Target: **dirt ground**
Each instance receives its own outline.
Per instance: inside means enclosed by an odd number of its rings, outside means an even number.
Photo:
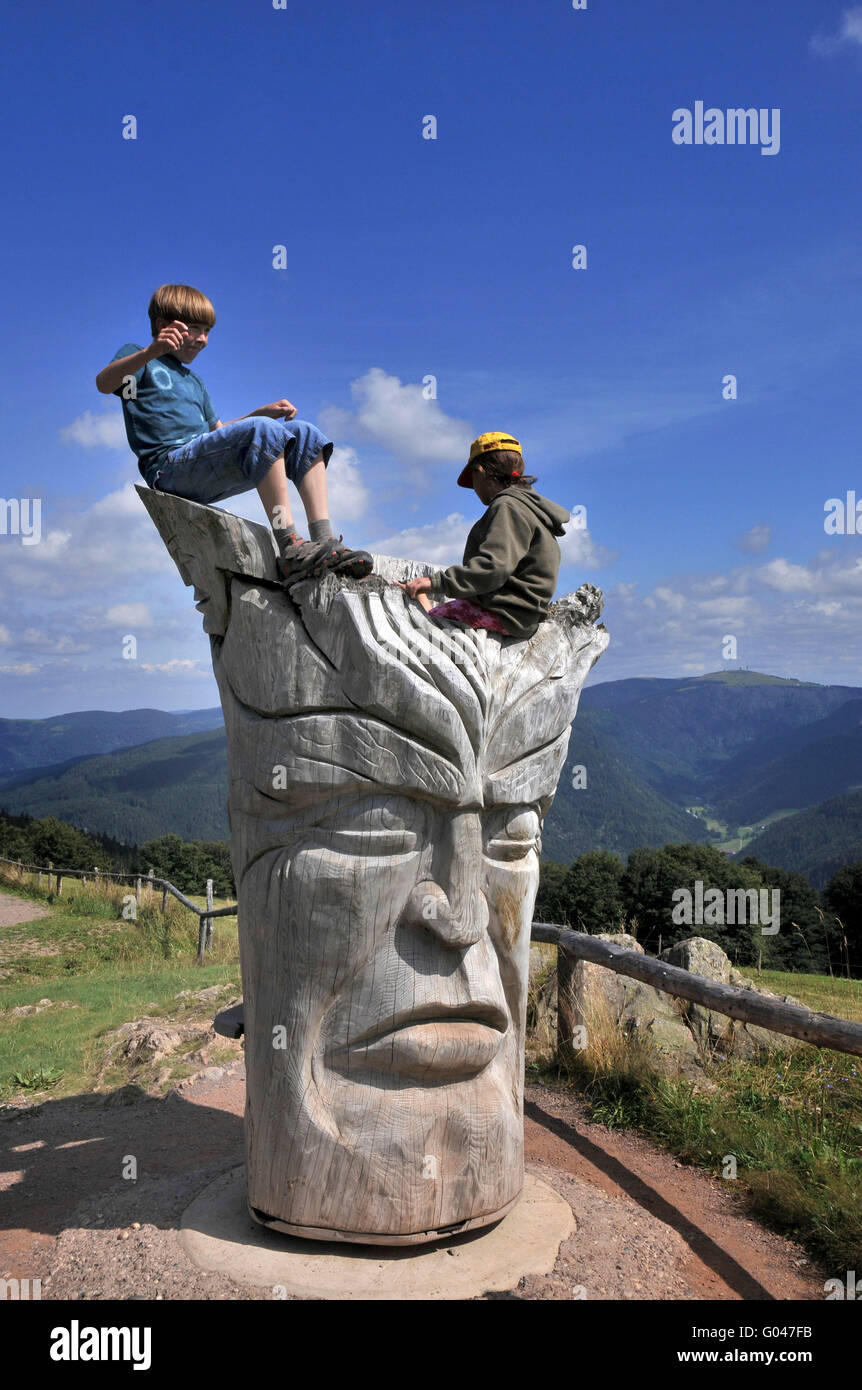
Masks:
[[[34,920],[50,915],[50,909],[29,900],[4,894],[0,898],[0,928],[15,925],[25,921]]]
[[[266,1299],[271,1290],[249,1288],[198,1270],[183,1253],[177,1233],[183,1211],[207,1184],[243,1160],[244,1063],[240,1059],[225,1068],[209,1068],[161,1098],[131,1085],[119,1091],[0,1110],[0,1188],[5,1215],[0,1236],[0,1276],[42,1279],[42,1299]],[[527,1168],[550,1184],[571,1204],[578,1227],[562,1248],[553,1274],[523,1279],[515,1290],[487,1297],[526,1300],[598,1299],[625,1300],[822,1300],[826,1271],[817,1270],[800,1249],[745,1217],[730,1184],[683,1165],[638,1136],[588,1123],[583,1102],[569,1092],[529,1085],[524,1106]],[[122,1176],[132,1157],[137,1161],[137,1181]]]
[[[205,1068],[162,1096],[131,1085],[114,1092],[0,1106],[0,1278],[42,1279],[42,1299],[198,1299],[261,1300],[273,1297],[269,1288],[254,1289],[196,1269],[182,1250],[178,1232],[183,1211],[209,1182],[243,1162],[244,1062],[238,1058],[226,1066]],[[822,1300],[826,1271],[816,1267],[800,1248],[747,1219],[732,1185],[680,1163],[641,1136],[588,1122],[586,1105],[570,1091],[532,1085],[525,1092],[525,1156],[528,1169],[548,1183],[572,1206],[577,1229],[563,1245],[552,1274],[522,1279],[515,1290],[487,1295],[488,1299],[548,1300]],[[26,900],[0,895],[0,928],[46,915],[46,909]]]
[[[4,894],[0,896],[0,928],[14,926],[50,915],[50,909],[28,900]],[[10,958],[26,954],[35,955],[44,955],[57,954],[56,949],[33,940],[22,940],[16,937],[11,943],[0,940],[0,967]],[[10,972],[0,968],[0,978]]]

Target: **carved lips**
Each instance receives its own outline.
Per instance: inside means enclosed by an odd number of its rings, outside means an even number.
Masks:
[[[497,1055],[509,1025],[506,1013],[494,1004],[470,1003],[462,1006],[427,1005],[395,1015],[373,1029],[350,1040],[327,1056],[328,1065],[342,1073],[371,1069],[380,1070],[421,1081],[427,1079],[437,1082],[469,1077],[483,1070]]]

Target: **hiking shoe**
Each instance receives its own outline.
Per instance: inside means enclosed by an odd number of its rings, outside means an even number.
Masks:
[[[327,556],[327,542],[315,542],[297,539],[290,542],[290,548],[281,554],[278,561],[279,572],[284,580],[289,585],[305,579],[319,577],[324,572]]]
[[[373,559],[369,553],[361,550],[353,550],[342,544],[343,536],[332,538],[323,543],[326,551],[324,562],[326,568],[339,575],[356,579],[363,579],[373,572]]]

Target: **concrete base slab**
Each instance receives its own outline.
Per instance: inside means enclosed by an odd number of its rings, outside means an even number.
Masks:
[[[546,1274],[553,1269],[561,1243],[575,1231],[575,1221],[569,1204],[546,1183],[527,1173],[520,1200],[497,1225],[420,1247],[372,1247],[305,1240],[264,1230],[249,1216],[246,1205],[246,1173],[240,1166],[209,1185],[184,1212],[179,1238],[187,1255],[198,1268],[226,1275],[242,1284],[272,1288],[274,1297],[292,1296],[338,1300],[381,1300],[468,1299],[488,1292],[514,1289],[522,1276]]]

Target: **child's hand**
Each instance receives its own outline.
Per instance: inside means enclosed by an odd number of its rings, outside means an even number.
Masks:
[[[396,581],[399,587],[403,588],[411,598],[417,598],[420,593],[424,593],[429,591],[431,587],[431,581],[430,577],[421,577],[403,583]]]
[[[185,342],[188,332],[188,326],[181,321],[176,320],[161,329],[159,333],[153,340],[152,347],[159,349],[154,355],[160,356],[167,353],[171,354],[181,349]]]
[[[287,420],[293,419],[296,415],[297,411],[290,401],[285,398],[282,400],[272,403],[261,408],[254,413],[261,416],[265,416],[275,419],[283,418]]]

